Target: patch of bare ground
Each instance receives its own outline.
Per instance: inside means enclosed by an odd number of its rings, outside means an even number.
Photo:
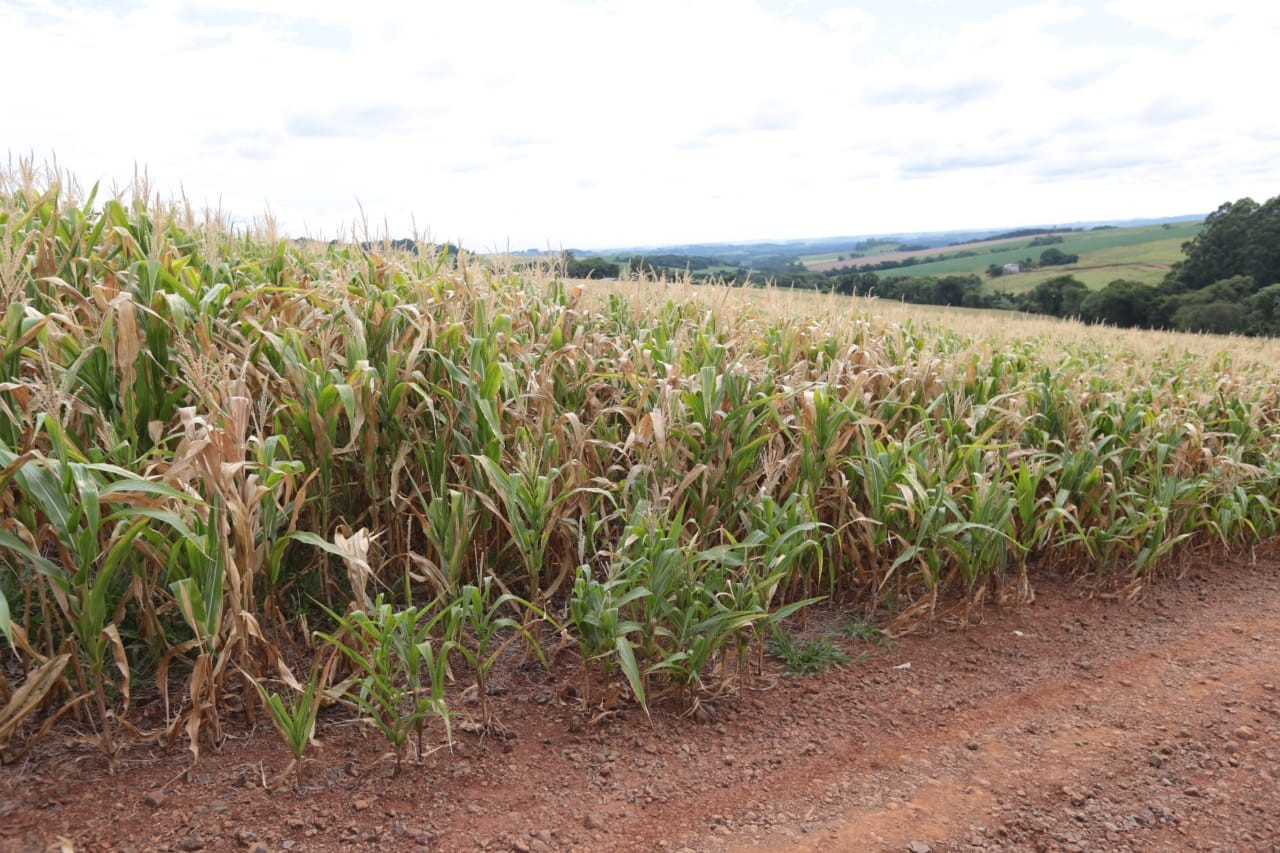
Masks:
[[[987,608],[982,623],[965,628],[938,624],[892,643],[865,643],[839,632],[841,613],[815,612],[805,631],[830,635],[852,656],[869,652],[868,660],[816,678],[785,677],[774,666],[739,696],[723,696],[693,719],[660,705],[649,722],[634,708],[592,722],[577,706],[574,661],[562,660],[550,671],[510,664],[493,683],[506,737],[460,733],[455,751],[440,750],[392,778],[378,739],[336,716],[320,723],[321,746],[300,790],[266,791],[262,784],[289,764],[285,749],[267,726],[233,732],[218,754],[207,749],[190,775],[182,749],[133,748],[113,777],[94,755],[48,741],[28,763],[0,769],[0,849],[39,851],[63,843],[74,850],[709,850],[1274,850],[1280,837],[1280,563],[1270,558],[1255,563],[1206,561],[1177,581],[1160,581],[1142,602],[1091,597],[1064,579],[1039,579],[1035,604],[1015,609]]]

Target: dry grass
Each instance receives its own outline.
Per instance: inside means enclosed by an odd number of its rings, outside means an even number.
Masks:
[[[729,315],[758,312],[769,320],[817,324],[826,334],[838,334],[856,324],[868,324],[880,330],[909,325],[930,332],[957,334],[973,340],[976,346],[993,350],[1028,341],[1055,347],[1093,345],[1113,349],[1115,364],[1128,372],[1171,354],[1191,354],[1212,362],[1226,357],[1240,365],[1265,366],[1280,364],[1280,340],[1262,337],[1226,336],[1101,326],[1029,313],[944,306],[918,305],[867,297],[851,297],[790,288],[741,288],[668,281],[662,282],[636,281],[587,282],[592,293],[619,293],[639,303],[656,299],[695,301]],[[1050,353],[1050,360],[1062,351],[1057,349]]]

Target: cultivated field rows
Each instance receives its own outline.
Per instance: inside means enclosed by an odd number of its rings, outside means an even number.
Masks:
[[[1275,344],[1112,330],[1006,315],[648,281],[611,284],[563,281],[554,268],[350,243],[317,246],[237,230],[179,206],[108,201],[6,177],[0,221],[0,511],[1,751],[13,759],[49,732],[71,727],[110,764],[139,742],[182,745],[196,761],[232,719],[271,719],[302,772],[318,709],[336,703],[381,732],[399,765],[452,739],[455,725],[499,731],[503,712],[485,677],[502,656],[577,655],[580,704],[595,713],[627,705],[693,715],[708,695],[749,686],[764,644],[808,604],[826,598],[889,633],[930,618],[964,618],[988,601],[1028,602],[1042,573],[1076,572],[1119,594],[1138,594],[1149,578],[1207,552],[1245,549],[1275,534],[1280,485]],[[456,689],[470,683],[478,703],[460,708]],[[156,699],[157,719],[136,712],[143,698]]]

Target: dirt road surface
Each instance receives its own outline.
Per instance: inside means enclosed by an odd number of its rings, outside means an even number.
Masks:
[[[189,776],[181,750],[135,746],[112,777],[92,752],[49,742],[26,764],[0,768],[0,850],[152,850],[389,850],[942,851],[1278,850],[1280,846],[1280,563],[1269,557],[1253,563],[1214,560],[1191,566],[1183,579],[1162,581],[1140,602],[1091,597],[1069,581],[1040,578],[1035,603],[1018,609],[988,607],[981,623],[965,628],[941,624],[891,643],[862,641],[842,633],[839,612],[814,613],[804,631],[829,636],[860,662],[815,678],[786,677],[774,666],[739,696],[723,696],[689,719],[662,705],[649,722],[633,708],[593,722],[577,707],[572,660],[551,670],[511,667],[496,680],[496,704],[509,732],[505,738],[460,732],[456,751],[441,750],[392,779],[377,740],[338,717],[321,725],[321,746],[300,790],[265,791],[262,782],[288,765],[286,752],[270,729],[233,731],[219,754],[207,749]]]

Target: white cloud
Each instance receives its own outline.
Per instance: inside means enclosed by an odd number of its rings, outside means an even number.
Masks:
[[[364,210],[396,232],[416,223],[478,248],[643,243],[963,227],[1205,210],[1243,194],[1264,197],[1280,192],[1280,166],[1271,155],[1280,120],[1258,101],[1252,81],[1267,79],[1280,13],[1259,5],[1227,14],[1199,3],[1149,0],[874,4],[760,3],[749,0],[561,0],[402,4],[391,0],[174,4],[152,0],[125,7],[21,0],[0,5],[7,63],[25,82],[8,90],[0,134],[14,154],[56,155],[85,180],[126,178],[143,163],[161,187],[185,187],[197,202],[218,199],[247,220],[269,205],[289,229],[333,234]]]
[[[875,29],[875,16],[865,10],[854,7],[844,7],[827,10],[823,17],[832,33],[852,45],[863,44],[871,38]]]
[[[1199,0],[1114,0],[1105,7],[1111,14],[1176,39],[1202,40],[1209,37],[1233,17],[1222,4],[1206,3]],[[1253,6],[1262,7],[1268,4],[1249,4]]]

